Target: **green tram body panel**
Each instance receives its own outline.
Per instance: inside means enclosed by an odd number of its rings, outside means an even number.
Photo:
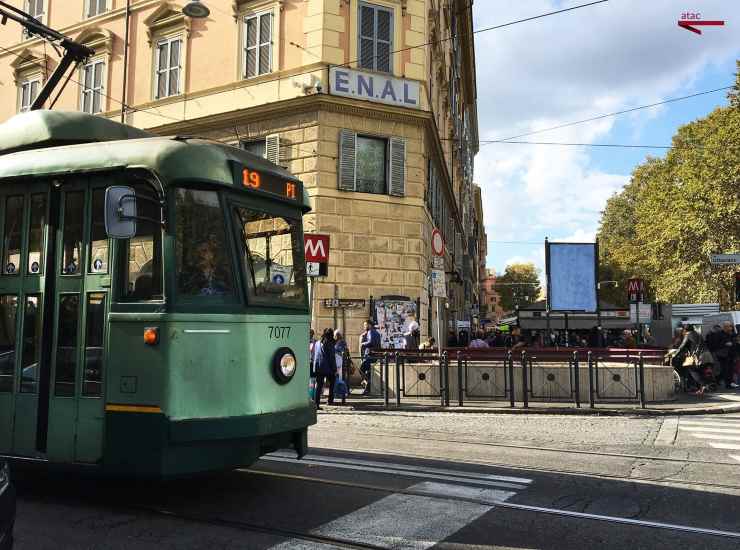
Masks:
[[[315,410],[308,396],[308,307],[251,306],[241,282],[237,258],[232,258],[238,292],[229,303],[179,300],[176,292],[174,214],[170,188],[184,186],[218,190],[253,210],[298,219],[310,208],[306,190],[292,200],[244,188],[233,174],[235,164],[289,182],[301,183],[282,168],[239,149],[200,139],[146,137],[145,132],[82,113],[35,112],[19,115],[0,126],[0,231],[6,239],[6,219],[11,219],[8,197],[25,196],[19,256],[21,264],[29,263],[29,199],[35,193],[51,197],[51,187],[58,187],[64,198],[75,192],[85,194],[84,235],[78,263],[87,265],[93,254],[90,234],[93,190],[126,183],[126,173],[150,173],[164,194],[166,225],[161,244],[164,301],[120,301],[120,241],[108,240],[106,274],[92,274],[83,266],[79,277],[62,276],[53,264],[32,275],[20,264],[16,276],[0,275],[0,296],[15,296],[18,306],[15,320],[1,319],[6,336],[15,332],[15,349],[1,355],[13,369],[13,390],[0,392],[0,455],[63,465],[97,465],[101,471],[114,474],[166,477],[249,465],[263,453],[290,446],[300,454],[306,451],[308,426],[316,422]],[[89,295],[104,296],[102,391],[98,397],[84,396],[90,349],[85,347],[91,328]],[[35,322],[26,302],[30,299],[54,306],[42,311],[40,346],[37,374],[48,368],[48,404],[42,397],[41,382],[35,392],[23,392],[27,371],[28,328]],[[58,397],[54,378],[64,338],[73,338],[77,360],[74,396]],[[42,255],[58,262],[63,253],[61,237],[67,205],[60,207],[55,232],[50,229],[56,214],[48,197]],[[278,383],[273,374],[273,359],[279,348],[289,348],[296,356],[297,372],[288,383]],[[73,335],[62,336],[62,296],[77,293],[80,303]],[[145,345],[143,333],[149,327],[157,327],[159,338],[157,345]],[[237,250],[226,223],[227,242]],[[303,264],[302,249],[294,265]]]

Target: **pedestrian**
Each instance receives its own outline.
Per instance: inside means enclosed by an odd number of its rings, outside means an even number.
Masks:
[[[335,343],[332,329],[326,328],[322,334],[320,341],[316,344],[314,356],[314,370],[316,377],[316,384],[315,401],[317,410],[321,410],[320,403],[325,382],[329,390],[328,405],[334,405],[334,387],[336,380],[336,372]]]
[[[480,332],[476,332],[473,339],[470,343],[468,347],[471,348],[488,348],[489,346],[483,338],[483,336]]]
[[[372,355],[372,350],[377,350],[381,348],[381,338],[380,334],[376,329],[372,321],[368,320],[363,323],[364,331],[360,337],[360,353],[362,360],[360,370],[366,380],[366,385],[362,395],[369,395],[371,391],[372,365],[376,360]]]
[[[404,349],[409,350],[416,350],[419,348],[420,334],[420,328],[418,322],[414,319],[412,319],[403,335],[404,337]]]
[[[682,342],[676,350],[671,360],[672,365],[681,378],[686,382],[687,389],[690,385],[696,395],[702,396],[706,389],[706,385],[703,380],[697,367],[701,368],[700,359],[705,347],[702,337],[695,330],[693,325],[688,324],[684,329],[684,336]]]
[[[717,347],[714,353],[720,365],[720,375],[727,389],[738,389],[739,385],[734,382],[735,356],[735,341],[737,336],[731,322],[725,321],[722,326],[722,329],[717,338]]]
[[[521,331],[519,327],[513,327],[510,334],[506,337],[505,342],[505,347],[509,348],[512,352],[520,350],[526,347],[526,343],[523,339],[521,335]]]
[[[347,380],[349,375],[348,368],[349,368],[348,347],[346,342],[340,330],[338,329],[334,331],[335,349],[336,372],[335,395],[343,399],[349,394]]]
[[[309,345],[310,365],[311,375],[313,376],[314,352],[316,343],[315,332],[313,328],[310,328],[309,335]]]

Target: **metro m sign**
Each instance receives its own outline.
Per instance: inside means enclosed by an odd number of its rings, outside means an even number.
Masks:
[[[328,263],[329,257],[329,235],[313,234],[304,234],[304,240],[305,258],[306,262]]]

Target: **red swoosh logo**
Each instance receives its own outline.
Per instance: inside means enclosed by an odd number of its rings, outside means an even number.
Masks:
[[[724,20],[704,21],[678,20],[678,26],[686,29],[697,34],[702,34],[702,30],[695,27],[699,26],[724,26]]]

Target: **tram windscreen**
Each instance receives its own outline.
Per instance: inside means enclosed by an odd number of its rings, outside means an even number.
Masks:
[[[286,218],[238,206],[234,211],[234,224],[237,229],[237,241],[240,247],[242,265],[246,282],[248,301],[253,304],[302,306],[306,304],[306,278],[305,265],[300,234],[300,220]]]

